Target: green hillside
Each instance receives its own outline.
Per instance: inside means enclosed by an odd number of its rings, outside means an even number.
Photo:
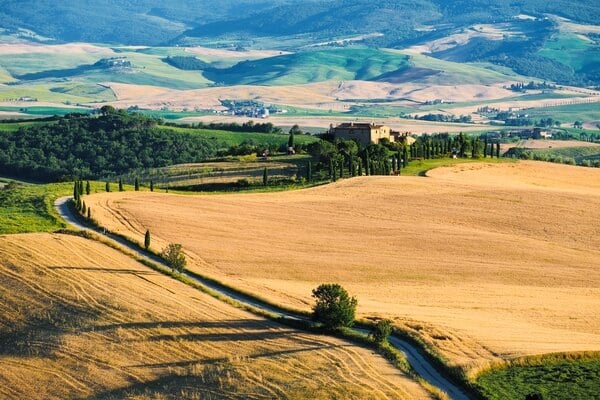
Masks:
[[[280,85],[302,84],[330,80],[373,80],[395,72],[401,72],[409,67],[407,56],[380,50],[365,48],[350,48],[346,49],[339,49],[302,52],[257,60],[241,62],[230,68],[205,70],[204,75],[209,79],[220,84],[232,85],[243,84]]]

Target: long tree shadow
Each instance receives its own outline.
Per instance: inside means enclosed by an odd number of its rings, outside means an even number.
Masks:
[[[265,330],[267,325],[262,321],[249,319],[247,320],[231,320],[209,321],[149,321],[131,322],[101,325],[95,325],[88,328],[89,331],[109,331],[119,329],[130,329],[134,330],[147,329],[158,329],[163,328],[167,329],[186,328],[204,328],[208,329],[213,328],[254,330]]]
[[[101,392],[89,397],[88,400],[101,400],[130,398],[134,397],[169,399],[236,399],[259,398],[270,399],[277,398],[272,391],[268,390],[263,386],[248,378],[246,373],[238,367],[228,358],[212,358],[207,359],[162,363],[133,365],[128,368],[140,368],[163,369],[170,373],[148,382],[136,382],[126,387]],[[258,353],[241,358],[246,367],[253,365],[251,361],[263,358],[270,358],[304,352],[308,352],[345,346],[347,345],[320,345],[310,347]],[[186,371],[179,374],[174,374],[170,371],[178,368]]]
[[[4,355],[25,357],[34,356],[51,356],[60,345],[64,335],[80,332],[82,327],[88,327],[101,316],[99,311],[82,306],[63,302],[52,302],[51,304],[41,308],[25,308],[20,311],[23,317],[20,322],[4,327],[0,332],[0,354]]]
[[[49,269],[54,270],[76,270],[107,273],[120,274],[150,275],[160,275],[159,273],[151,271],[138,270],[132,269],[105,268],[97,267],[84,267],[62,266],[50,266]]]

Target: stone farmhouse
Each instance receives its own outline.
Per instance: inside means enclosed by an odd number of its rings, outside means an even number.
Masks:
[[[373,143],[378,144],[380,140],[385,139],[389,140],[391,142],[408,142],[409,145],[415,140],[411,137],[410,137],[408,132],[402,133],[394,131],[389,127],[385,125],[381,125],[370,123],[357,123],[351,122],[349,123],[343,123],[335,127],[331,126],[329,133],[336,139],[349,140],[354,140],[358,143],[365,146]]]

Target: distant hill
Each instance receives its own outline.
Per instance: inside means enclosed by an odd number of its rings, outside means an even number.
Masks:
[[[293,35],[308,35],[313,39],[376,32],[385,33],[382,38],[370,40],[380,45],[399,45],[405,41],[424,37],[432,32],[422,28],[430,25],[440,32],[449,27],[458,27],[476,23],[493,23],[507,20],[521,13],[537,16],[547,13],[554,14],[579,22],[595,24],[600,13],[600,3],[587,0],[524,0],[517,2],[506,0],[308,0],[301,1],[283,0],[220,0],[217,5],[209,0],[143,0],[137,1],[127,0],[116,2],[112,0],[67,0],[59,2],[47,0],[3,0],[0,9],[0,28],[15,31],[19,28],[28,29],[44,36],[62,41],[84,41],[88,42],[151,45],[180,41],[190,37],[202,37],[211,38],[250,35],[249,39],[255,37]]]
[[[4,34],[18,35],[23,28],[56,41],[82,41],[96,43],[157,46],[202,45],[213,47],[260,48],[300,51],[298,55],[278,57],[274,60],[246,61],[227,69],[212,69],[202,60],[180,55],[176,58],[165,58],[164,62],[183,71],[204,70],[206,77],[214,82],[226,84],[243,83],[300,83],[329,79],[376,79],[375,70],[398,77],[394,71],[380,65],[377,57],[365,58],[360,54],[349,55],[363,57],[356,60],[338,60],[336,52],[317,57],[303,50],[357,45],[372,48],[389,48],[402,49],[413,46],[422,46],[458,35],[468,36],[465,40],[426,52],[437,58],[457,62],[486,62],[507,67],[521,75],[581,86],[600,86],[600,35],[596,29],[581,34],[561,31],[559,18],[567,18],[570,22],[598,26],[597,17],[600,13],[600,3],[587,0],[522,0],[518,2],[509,0],[222,0],[217,5],[209,0],[142,0],[138,1],[88,0],[55,2],[48,0],[3,0],[0,9],[0,28],[4,28]],[[109,74],[87,64],[80,64],[75,71],[63,68],[25,75],[24,79],[33,79],[95,73],[110,81],[129,82],[134,77],[135,83],[154,84],[155,78],[145,76],[143,68],[134,69],[135,75]],[[206,83],[199,73],[191,77],[192,84],[184,83],[191,78],[189,74],[176,83],[177,88],[196,87]],[[361,66],[342,65],[350,61],[359,64],[375,63],[371,71],[363,71]],[[162,75],[158,81],[161,86],[170,86],[175,79]],[[487,29],[493,33],[487,36],[478,29]],[[133,60],[134,68],[140,60]]]
[[[354,49],[335,49],[316,51],[307,51],[286,55],[250,61],[243,61],[230,68],[222,69],[211,68],[204,71],[204,75],[209,79],[219,84],[233,85],[242,84],[282,85],[301,84],[330,80],[372,80],[383,79],[387,75],[403,71],[409,68],[407,56],[374,49]]]

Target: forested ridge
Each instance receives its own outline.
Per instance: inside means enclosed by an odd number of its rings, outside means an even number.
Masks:
[[[217,6],[210,0],[175,0],[167,2],[156,0],[125,1],[101,0],[69,0],[58,2],[46,0],[4,0],[0,12],[0,28],[12,29],[25,28],[47,37],[63,41],[82,41],[146,45],[173,43],[187,36],[214,36],[243,34],[250,39],[254,36],[310,35],[316,38],[336,37],[354,34],[381,32],[385,36],[371,39],[372,44],[392,46],[417,37],[427,36],[428,32],[413,29],[424,25],[458,27],[476,23],[493,23],[505,21],[521,13],[537,16],[553,14],[579,22],[595,24],[600,13],[600,3],[587,0],[524,0],[517,2],[506,0],[310,0],[303,1],[281,0],[221,0]]]
[[[174,164],[203,161],[216,154],[216,143],[192,134],[172,132],[157,125],[157,120],[121,111],[110,110],[99,116],[68,115],[53,122],[24,127],[14,132],[0,132],[0,175],[9,175],[41,181],[52,181],[67,180],[77,177],[88,179],[119,175],[135,169],[161,167]]]

